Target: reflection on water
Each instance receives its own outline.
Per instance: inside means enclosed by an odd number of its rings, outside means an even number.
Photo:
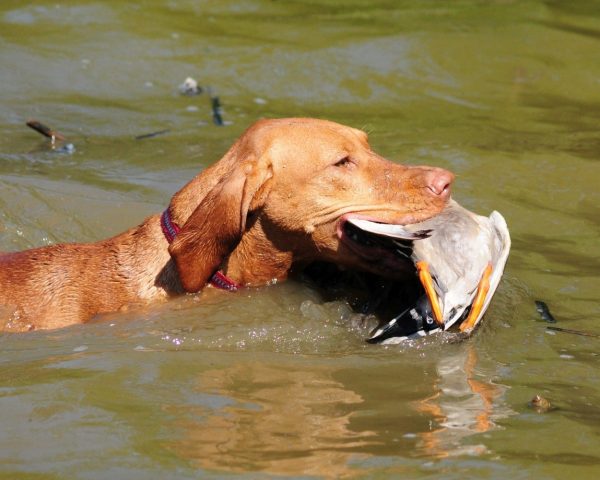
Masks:
[[[365,398],[357,387],[353,388],[336,379],[336,367],[301,368],[252,362],[235,364],[225,368],[206,370],[197,379],[196,392],[210,398],[201,405],[167,406],[165,411],[179,413],[174,427],[181,437],[169,446],[179,456],[192,460],[201,468],[237,472],[252,471],[271,474],[296,475],[312,475],[325,478],[338,478],[356,475],[356,462],[363,462],[379,454],[389,454],[394,451],[384,445],[390,430],[401,426],[374,423],[371,428],[359,429],[352,422],[354,416],[363,414]],[[460,455],[480,455],[489,452],[484,444],[470,441],[469,437],[496,429],[495,421],[512,413],[504,404],[503,395],[507,387],[492,383],[477,374],[477,354],[473,348],[468,347],[438,360],[429,390],[434,393],[412,403],[415,415],[426,415],[429,429],[415,433],[415,441],[404,444],[413,451],[406,453],[410,456],[441,458]]]
[[[477,352],[471,345],[458,353],[444,357],[437,365],[438,380],[435,385],[436,391],[433,395],[416,403],[415,408],[432,416],[435,425],[431,431],[420,434],[419,446],[423,454],[439,458],[464,454],[478,455],[489,452],[484,444],[472,444],[464,441],[467,437],[480,433],[484,433],[496,427],[495,420],[505,417],[511,413],[500,401],[507,387],[477,378]]]
[[[353,432],[349,427],[350,417],[363,400],[360,395],[332,378],[333,368],[290,369],[258,363],[243,363],[221,369],[205,371],[198,379],[198,390],[211,392],[233,400],[230,404],[211,410],[205,408],[190,408],[187,419],[181,420],[177,426],[182,430],[182,439],[171,446],[178,454],[194,460],[204,468],[240,472],[249,470],[272,474],[313,475],[335,478],[351,474],[349,462],[363,446],[376,441],[374,431]]]

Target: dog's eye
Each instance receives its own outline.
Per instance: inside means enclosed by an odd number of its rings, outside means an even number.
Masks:
[[[349,156],[345,156],[334,164],[334,166],[339,167],[345,167],[351,165],[352,163],[351,158],[350,160]]]

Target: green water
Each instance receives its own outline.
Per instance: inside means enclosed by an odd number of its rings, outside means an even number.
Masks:
[[[368,130],[374,150],[397,161],[446,167],[458,174],[453,196],[470,209],[486,214],[495,208],[506,216],[514,243],[504,279],[482,327],[468,343],[446,345],[436,340],[389,348],[365,345],[366,330],[344,303],[325,302],[307,286],[292,282],[233,295],[214,292],[185,297],[143,312],[115,315],[102,322],[51,332],[0,336],[0,478],[60,479],[266,478],[597,478],[600,473],[600,338],[550,333],[535,311],[533,300],[544,299],[562,327],[600,333],[600,191],[600,3],[589,1],[271,1],[267,0],[54,2],[3,0],[0,6],[0,249],[9,251],[65,241],[93,241],[117,233],[162,210],[178,187],[219,157],[249,124],[260,117],[311,116],[326,118]],[[220,96],[227,125],[218,128],[212,121],[208,96],[182,97],[176,87],[189,75]],[[53,152],[42,138],[24,125],[34,117],[65,133],[77,149],[71,156]],[[536,393],[549,399],[557,408],[541,415],[526,405]],[[169,133],[137,141],[134,136],[166,129]]]

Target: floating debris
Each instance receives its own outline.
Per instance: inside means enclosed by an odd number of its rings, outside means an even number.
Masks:
[[[137,140],[141,140],[154,137],[168,133],[171,130],[167,129],[157,131],[145,134],[143,134],[133,137]]]
[[[191,77],[187,77],[183,83],[177,87],[182,95],[193,96],[203,93],[203,88],[199,85],[195,79]]]
[[[51,129],[51,128],[44,124],[36,120],[27,120],[26,125],[44,136],[50,139],[52,144],[54,144],[58,141],[65,141],[65,137],[60,133]]]
[[[76,151],[75,146],[71,143],[66,143],[62,145],[57,147],[58,146],[53,146],[53,150],[57,153],[66,154],[72,154]]]
[[[546,303],[542,301],[536,300],[535,303],[536,309],[538,313],[539,313],[543,320],[549,323],[556,323],[556,320],[551,313]]]
[[[600,338],[600,334],[592,333],[593,332],[582,331],[573,329],[557,327],[553,326],[549,326],[545,329],[552,331],[560,332],[565,333],[596,338]]]
[[[66,140],[65,136],[59,132],[52,129],[46,125],[36,120],[31,119],[26,122],[26,125],[50,140],[51,149],[57,153],[70,154],[74,153],[76,151],[75,146],[71,143],[64,143]]]
[[[211,96],[211,103],[213,123],[218,126],[224,126],[225,124],[222,117],[222,108],[220,102],[219,96]]]
[[[546,413],[554,409],[554,408],[549,400],[539,395],[535,395],[528,403],[528,406],[534,410],[538,413]]]

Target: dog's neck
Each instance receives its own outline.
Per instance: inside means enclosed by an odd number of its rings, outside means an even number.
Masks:
[[[241,240],[224,262],[222,270],[226,275],[242,285],[253,286],[258,286],[270,284],[286,279],[294,265],[305,260],[299,252],[295,251],[296,242],[291,234],[284,241],[280,241],[273,233],[269,221],[259,216],[255,219],[249,220],[246,231],[243,235]]]
[[[286,278],[294,262],[294,254],[290,251],[281,251],[274,246],[260,226],[260,222],[255,222],[243,236],[241,241],[223,262],[221,271],[231,282],[241,286],[261,286],[277,282]],[[178,278],[177,270],[173,261],[170,257],[157,276],[157,284],[169,294],[174,293],[184,293]],[[160,237],[160,244],[158,248],[162,251],[167,251],[169,243],[168,236],[164,235],[163,221],[156,215],[153,220],[163,233]],[[257,252],[260,252],[260,262],[256,260]],[[252,264],[252,269],[247,268]]]
[[[162,212],[160,219],[160,223],[161,229],[165,238],[169,244],[173,242],[180,231],[180,226],[176,223],[172,221],[170,210],[169,207]],[[240,284],[236,282],[220,271],[216,271],[210,278],[208,283],[214,287],[222,290],[235,291],[240,288]]]
[[[225,275],[229,278],[244,286],[259,286],[273,283],[286,279],[292,264],[292,254],[289,252],[277,252],[273,251],[273,254],[262,254],[259,262],[256,261],[256,252],[261,251],[257,243],[262,243],[266,239],[256,242],[246,235],[232,253],[228,256],[224,262],[222,270]],[[248,265],[253,265],[252,270],[248,269]]]

